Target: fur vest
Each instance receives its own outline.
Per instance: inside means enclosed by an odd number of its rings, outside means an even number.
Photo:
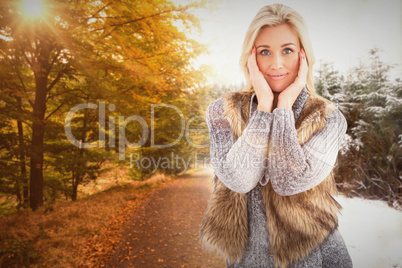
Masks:
[[[274,255],[276,266],[285,267],[309,255],[313,249],[321,245],[326,238],[338,225],[337,214],[341,211],[341,206],[333,197],[337,192],[332,172],[325,180],[314,188],[292,196],[280,196],[273,190],[270,180],[262,189],[262,198],[265,205],[265,210],[267,218],[266,226],[269,238],[270,248]],[[201,223],[200,236],[204,248],[216,251],[229,263],[241,260],[243,252],[248,241],[248,224],[247,195],[229,190],[215,174],[213,182],[213,192]],[[325,116],[336,107],[325,99],[310,96],[307,100],[296,123],[297,137],[300,144],[304,144],[309,138],[324,127],[326,123]],[[251,97],[254,92],[248,91],[239,91],[224,96],[224,114],[229,123],[234,134],[237,138],[241,135],[249,118]]]

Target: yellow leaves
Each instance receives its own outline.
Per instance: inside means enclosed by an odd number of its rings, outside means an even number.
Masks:
[[[127,223],[131,216],[137,209],[142,199],[150,193],[150,191],[139,193],[137,193],[138,197],[136,200],[127,202],[126,207],[120,211],[121,212],[111,219],[98,230],[98,235],[96,234],[81,245],[81,253],[79,257],[83,259],[79,261],[81,264],[85,263],[84,267],[103,267],[106,262],[113,253],[117,246],[122,241],[122,236],[120,232],[123,226]],[[132,258],[137,258],[137,256],[131,256],[131,252],[133,248],[132,243],[126,241],[125,243],[128,254],[122,255],[118,261],[123,262]],[[132,235],[130,232],[128,236]]]
[[[200,45],[186,36],[192,26],[198,25],[198,19],[191,13],[194,8],[198,8],[203,2],[191,2],[184,8],[164,0],[143,1],[131,1],[127,2],[123,5],[116,3],[111,4],[107,11],[109,17],[105,22],[105,27],[112,38],[104,42],[108,50],[112,53],[114,59],[119,55],[121,66],[127,70],[133,78],[137,77],[142,82],[146,82],[166,91],[171,91],[178,88],[182,89],[183,85],[198,82],[197,79],[191,78],[192,74],[184,71],[185,67],[191,64],[190,60],[198,56],[202,51],[196,47]],[[171,79],[171,76],[175,77],[175,81]]]

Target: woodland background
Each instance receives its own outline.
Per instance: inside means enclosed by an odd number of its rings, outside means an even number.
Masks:
[[[118,170],[129,167],[129,154],[134,152],[143,157],[170,158],[172,153],[186,159],[209,155],[207,126],[204,119],[206,109],[210,102],[226,92],[241,90],[242,85],[225,86],[208,83],[208,67],[194,68],[195,57],[207,51],[207,47],[189,37],[190,32],[199,31],[199,21],[193,13],[194,9],[206,7],[204,2],[193,2],[183,7],[165,0],[133,1],[69,1],[55,0],[50,2],[40,16],[25,10],[20,1],[2,1],[0,11],[0,217],[6,217],[27,211],[53,208],[52,205],[63,200],[80,201],[93,193],[83,190],[85,185],[96,184],[101,176],[117,177]],[[340,74],[329,62],[316,66],[316,86],[319,93],[334,102],[344,114],[348,123],[348,129],[338,160],[336,179],[339,190],[347,196],[362,196],[366,198],[383,200],[396,209],[402,209],[402,82],[399,78],[392,80],[388,79],[389,70],[400,67],[381,61],[381,49],[374,48],[368,52],[370,64],[357,66],[346,75]],[[153,132],[156,144],[169,144],[181,136],[183,118],[188,128],[201,130],[189,133],[187,140],[183,136],[175,145],[164,148],[151,147],[151,130],[146,138],[139,123],[124,121],[135,114],[143,119],[151,127],[151,104],[170,104],[178,108],[182,115],[171,109],[160,107],[155,110]],[[83,143],[92,143],[94,148],[86,149],[75,146],[67,139],[65,132],[65,118],[72,107],[85,103],[97,104],[97,109],[82,109],[76,113],[71,123],[72,134]],[[2,229],[0,255],[19,253],[26,240],[17,236],[11,236]],[[154,167],[148,168],[133,168],[126,172],[128,180],[142,181],[152,176]],[[175,177],[184,170],[176,165],[172,168],[157,166],[157,173]],[[123,138],[133,143],[147,141],[137,148],[129,148],[119,140]],[[101,102],[105,102],[105,121],[101,123],[99,113]],[[119,160],[118,152],[126,149],[126,160]],[[99,142],[99,137],[104,137],[104,143]]]

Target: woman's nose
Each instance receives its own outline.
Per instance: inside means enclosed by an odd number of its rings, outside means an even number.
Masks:
[[[274,55],[272,58],[271,65],[271,69],[273,70],[277,70],[282,68],[283,66],[283,60],[281,56],[282,55]]]

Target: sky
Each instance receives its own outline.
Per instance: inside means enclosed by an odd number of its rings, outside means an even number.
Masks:
[[[393,80],[398,77],[402,78],[402,0],[323,0],[319,1],[305,0],[270,1],[254,0],[241,1],[237,0],[208,0],[209,9],[199,9],[195,13],[201,20],[202,33],[192,36],[198,41],[208,46],[210,53],[200,56],[197,60],[197,65],[207,64],[214,68],[213,75],[209,77],[210,83],[237,84],[244,80],[238,64],[243,40],[247,29],[253,18],[262,6],[274,3],[280,3],[290,6],[303,16],[307,24],[316,59],[315,69],[317,70],[321,62],[333,63],[334,69],[343,74],[350,72],[352,67],[357,67],[361,63],[369,63],[369,50],[377,46],[381,51],[381,59],[387,63],[400,65],[390,73]],[[186,0],[176,0],[175,2],[183,2]]]

